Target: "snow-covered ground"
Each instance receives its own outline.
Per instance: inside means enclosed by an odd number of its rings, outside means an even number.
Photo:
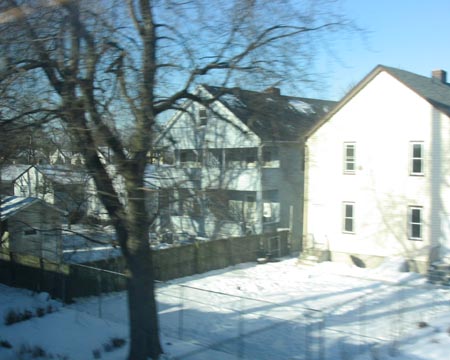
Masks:
[[[166,359],[290,359],[329,360],[354,359],[439,360],[447,358],[450,350],[450,289],[430,285],[419,274],[400,272],[401,262],[395,259],[375,269],[363,269],[352,266],[327,262],[311,267],[299,266],[295,258],[261,265],[250,263],[159,284],[157,290],[163,347]],[[83,299],[66,306],[41,294],[33,294],[26,290],[9,288],[0,284],[0,359],[15,359],[39,352],[41,348],[55,359],[126,359],[127,343],[121,347],[122,339],[127,340],[126,293],[117,293]],[[11,320],[11,310],[17,314],[24,314],[27,309],[30,319],[5,326],[7,314]]]

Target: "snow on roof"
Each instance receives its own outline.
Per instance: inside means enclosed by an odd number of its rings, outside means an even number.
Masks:
[[[115,258],[122,256],[120,248],[116,248],[110,245],[106,245],[104,246],[100,246],[90,247],[75,249],[67,249],[63,250],[63,259],[65,263],[73,263],[80,264],[93,262],[103,260]]]
[[[242,122],[263,141],[298,141],[300,136],[308,131],[323,115],[326,106],[334,106],[335,102],[317,99],[311,99],[277,95],[266,92],[259,92],[235,88],[227,88],[202,85],[211,95],[215,96]]]
[[[224,102],[228,105],[232,107],[237,107],[246,108],[246,105],[236,96],[232,94],[228,93],[227,93],[220,96],[219,99]]]
[[[289,101],[289,105],[295,110],[300,113],[307,114],[315,114],[315,111],[312,105],[307,103],[300,100],[294,99],[290,99]]]
[[[85,183],[88,178],[87,174],[83,171],[75,170],[71,167],[55,166],[48,165],[46,166],[37,166],[37,169],[43,173],[46,176],[55,182],[61,184],[65,185],[76,184],[81,184]]]
[[[27,197],[9,196],[5,196],[7,197],[2,197],[0,205],[0,218],[2,221],[14,215],[18,212],[24,209],[34,203],[40,200],[36,198]]]
[[[7,196],[3,196],[1,199],[0,208],[0,218],[2,221],[10,217],[23,210],[29,206],[38,202],[55,211],[67,216],[67,212],[53,205],[48,203],[41,199],[32,197]]]

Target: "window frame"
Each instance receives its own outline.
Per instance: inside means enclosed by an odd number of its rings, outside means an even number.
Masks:
[[[264,147],[262,153],[262,167],[267,168],[280,168],[280,163],[279,148],[275,146],[270,146],[272,147]]]
[[[344,142],[343,151],[343,159],[344,161],[343,166],[344,174],[355,174],[356,172],[356,142]],[[351,158],[348,156],[347,151],[351,146],[353,149],[353,157]],[[349,164],[353,164],[353,169],[349,169]]]
[[[409,172],[411,176],[424,176],[424,142],[422,141],[412,141],[410,142],[409,165]],[[415,157],[414,152],[414,148],[416,145],[420,145],[420,155],[419,157]],[[420,161],[420,172],[414,171],[415,163],[415,161]]]
[[[176,154],[178,167],[179,166],[183,168],[200,168],[202,165],[202,153],[201,149],[178,149]]]
[[[422,241],[423,239],[423,207],[421,206],[408,206],[408,217],[407,221],[408,231],[408,238],[409,240],[418,241]],[[419,222],[415,222],[414,219],[413,212],[415,211],[418,210],[419,212]],[[415,232],[413,228],[414,226],[419,227],[419,236],[414,236],[414,232]]]
[[[37,230],[33,228],[28,228],[30,229],[24,229],[23,231],[23,235],[26,236],[32,236],[37,235]]]
[[[199,127],[206,126],[208,121],[208,113],[207,109],[203,107],[199,107],[198,110],[198,125]]]
[[[355,234],[355,203],[346,201],[342,203],[342,232],[346,234]],[[347,206],[351,206],[351,216],[347,216]],[[347,230],[347,220],[351,220],[351,230]]]

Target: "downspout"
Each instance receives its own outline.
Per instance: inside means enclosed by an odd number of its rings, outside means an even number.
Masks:
[[[302,253],[305,247],[305,243],[308,238],[308,218],[309,196],[309,155],[309,149],[307,143],[307,138],[305,138],[304,144],[303,148],[304,148],[303,164],[304,168],[303,174],[304,180],[303,178],[304,183],[303,190],[303,211],[302,234],[302,242],[300,246],[300,253]]]
[[[257,170],[259,182],[257,180],[256,199],[255,197],[256,206],[257,222],[255,225],[255,234],[261,234],[264,232],[263,211],[263,205],[262,184],[263,180],[262,163],[262,158],[264,143],[262,143],[258,146],[257,155],[257,166],[256,170]]]

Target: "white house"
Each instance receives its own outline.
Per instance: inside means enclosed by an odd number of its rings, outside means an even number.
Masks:
[[[304,246],[329,250],[332,260],[350,260],[362,266],[375,265],[385,258],[400,256],[409,260],[409,264],[419,271],[425,271],[432,262],[448,259],[450,246],[450,87],[446,81],[446,74],[443,70],[434,71],[431,77],[425,77],[402,70],[379,65],[343,98],[344,99],[307,134],[306,147],[307,152],[304,211]]]
[[[15,253],[31,255],[53,261],[58,262],[62,261],[62,235],[61,226],[67,213],[55,207],[40,199],[29,197],[7,196],[2,196],[0,203],[0,235],[2,252],[9,251]]]
[[[78,152],[67,150],[65,150],[57,148],[49,157],[49,161],[51,165],[83,165],[85,162],[83,156]]]
[[[16,180],[22,176],[23,174],[31,172],[36,171],[36,168],[32,165],[27,165],[14,164],[10,165],[4,165],[0,167],[0,195],[14,195],[16,190],[16,186],[15,184]]]
[[[22,197],[33,197],[41,199],[66,211],[69,213],[69,221],[75,220],[84,214],[86,203],[86,197],[85,190],[90,177],[84,172],[70,166],[38,165],[8,165],[0,168],[1,185],[2,183],[1,191],[2,195],[14,195]]]
[[[160,226],[172,232],[186,232],[193,236],[212,238],[239,236],[246,233],[261,233],[274,231],[278,228],[291,228],[294,249],[299,249],[302,230],[303,163],[298,160],[303,158],[303,144],[300,135],[311,129],[316,123],[335,103],[329,101],[283,96],[277,88],[271,88],[262,93],[238,88],[223,88],[201,85],[197,94],[206,102],[205,106],[189,100],[168,122],[162,134],[155,143],[159,150],[159,165],[155,170],[160,180]]]

